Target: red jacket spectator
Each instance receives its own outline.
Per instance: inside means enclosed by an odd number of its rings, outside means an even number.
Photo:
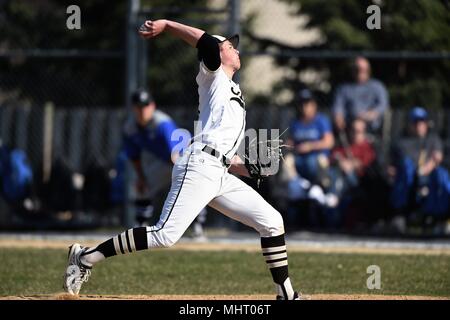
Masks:
[[[339,147],[332,151],[332,159],[338,162],[341,169],[346,173],[355,172],[359,176],[363,176],[366,172],[367,168],[373,163],[376,157],[375,151],[371,143],[367,140],[366,133],[366,125],[364,121],[360,120],[355,120],[352,125],[352,144],[347,148]]]

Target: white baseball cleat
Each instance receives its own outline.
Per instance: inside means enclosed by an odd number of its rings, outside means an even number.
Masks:
[[[68,262],[67,268],[64,277],[64,281],[63,286],[64,290],[70,294],[74,295],[78,295],[79,292],[83,283],[88,281],[91,271],[89,267],[83,265],[80,260],[81,254],[87,249],[82,247],[77,242],[69,247]]]
[[[294,292],[294,294],[293,299],[290,300],[307,300],[298,292]],[[277,295],[276,298],[276,300],[285,300],[283,296]]]

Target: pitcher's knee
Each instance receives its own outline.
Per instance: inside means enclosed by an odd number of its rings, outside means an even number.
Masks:
[[[166,247],[170,247],[177,243],[180,238],[180,236],[176,235],[172,235],[166,234],[163,241],[163,246]]]
[[[274,210],[268,219],[261,224],[257,230],[260,234],[261,237],[271,237],[280,235],[285,233],[284,226],[284,222],[282,217],[280,213],[279,212]]]
[[[154,237],[154,241],[156,244],[155,248],[156,247],[160,247],[167,248],[172,246],[181,238],[181,234],[168,232],[164,229],[160,229],[162,230],[155,232]]]

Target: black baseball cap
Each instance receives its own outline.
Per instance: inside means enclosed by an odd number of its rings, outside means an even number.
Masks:
[[[139,89],[132,93],[132,96],[131,98],[133,106],[142,107],[146,106],[152,102],[154,102],[154,100],[150,92],[144,89]]]
[[[315,100],[314,96],[311,90],[304,88],[305,89],[301,89],[297,94],[297,98],[299,102],[300,103],[304,103],[310,101]]]

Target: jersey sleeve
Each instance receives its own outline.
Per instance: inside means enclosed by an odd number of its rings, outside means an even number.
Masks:
[[[172,140],[172,135],[175,130],[178,129],[176,125],[173,121],[163,121],[159,126],[158,130],[160,133],[169,153],[172,154],[172,153],[174,149],[177,145],[179,141],[175,140]]]
[[[295,143],[297,142],[295,138],[295,134],[297,126],[296,123],[296,121],[292,121],[289,126],[289,130],[288,131],[289,135],[289,139],[290,139]]]
[[[375,104],[373,107],[378,113],[382,114],[388,109],[389,105],[389,98],[388,93],[385,87],[382,83],[378,81],[374,83],[374,90],[376,94],[376,99]]]
[[[219,45],[216,39],[207,33],[205,32],[197,42],[198,56],[199,59],[207,70],[212,72],[218,70],[221,65],[221,62]]]
[[[330,121],[327,116],[321,115],[319,117],[319,124],[321,132],[323,135],[327,133],[331,133],[332,131],[332,127]]]
[[[200,62],[198,76],[197,74],[196,81],[199,87],[200,86],[210,86],[215,80],[219,78],[221,67],[215,71],[211,71],[205,66],[203,62]]]

